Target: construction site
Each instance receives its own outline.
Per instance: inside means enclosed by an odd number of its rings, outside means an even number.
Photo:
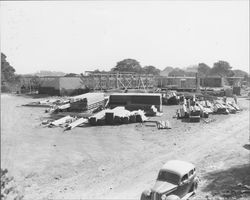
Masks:
[[[249,61],[249,1],[228,0],[224,1],[125,1],[0,1],[1,17],[1,151],[1,200],[246,200],[250,200],[250,84]]]
[[[2,162],[15,177],[26,199],[121,199],[139,199],[143,190],[151,185],[155,178],[158,170],[166,161],[175,159],[189,161],[196,165],[199,184],[197,193],[189,199],[248,199],[250,180],[249,151],[249,88],[245,85],[241,85],[240,78],[229,85],[224,78],[212,77],[206,79],[198,77],[156,77],[152,75],[141,75],[133,73],[89,73],[76,77],[42,77],[37,94],[2,95],[2,143]]]

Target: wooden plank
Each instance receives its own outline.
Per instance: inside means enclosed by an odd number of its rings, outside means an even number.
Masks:
[[[84,123],[87,123],[88,121],[89,120],[82,118],[80,118],[78,119],[67,126],[65,130],[70,130]]]
[[[52,121],[50,125],[54,126],[58,126],[63,124],[70,120],[73,120],[74,118],[68,115],[69,116],[66,116],[57,120],[56,119],[53,123]]]

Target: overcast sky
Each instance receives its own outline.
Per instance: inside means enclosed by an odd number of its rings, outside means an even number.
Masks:
[[[142,66],[153,65],[161,69],[167,66],[184,67],[204,62],[211,66],[218,60],[228,61],[234,69],[249,71],[249,1],[210,1],[201,2],[195,1],[155,1],[93,1],[61,1],[45,2],[41,1],[33,2],[29,1],[23,2],[1,2],[1,51],[6,54],[8,60],[18,73],[32,73],[42,70],[46,70],[79,73],[93,69],[108,70],[115,66],[117,62],[126,58],[132,58],[138,60]]]

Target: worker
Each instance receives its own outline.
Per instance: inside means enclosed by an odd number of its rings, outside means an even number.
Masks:
[[[233,96],[235,103],[236,105],[237,103],[237,96],[234,94]]]
[[[223,98],[223,102],[226,103],[227,103],[227,97],[225,95]]]

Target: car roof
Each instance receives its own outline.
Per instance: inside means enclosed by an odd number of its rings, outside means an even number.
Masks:
[[[181,176],[182,176],[187,173],[194,168],[196,167],[191,163],[185,161],[175,160],[171,160],[169,161],[163,165],[162,170],[164,170],[172,172],[177,174]]]

